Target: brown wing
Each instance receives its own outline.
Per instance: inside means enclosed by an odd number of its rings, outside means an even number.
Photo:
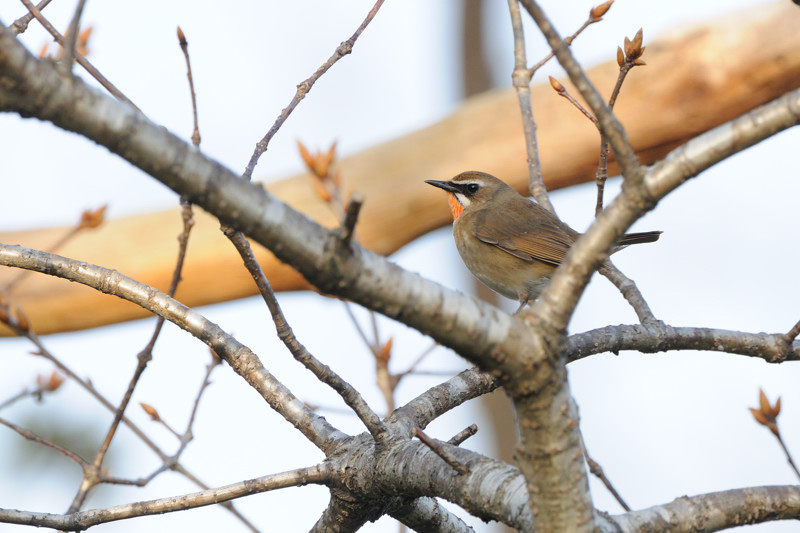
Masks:
[[[481,241],[495,246],[512,255],[528,262],[536,260],[557,266],[563,259],[571,246],[577,238],[578,234],[559,220],[551,213],[540,206],[520,197],[520,202],[514,202],[512,209],[483,209],[476,218],[477,230],[473,233]]]

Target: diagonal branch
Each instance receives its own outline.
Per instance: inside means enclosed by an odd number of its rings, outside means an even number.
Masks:
[[[341,58],[351,53],[357,39],[376,15],[385,0],[377,0],[361,24],[350,38],[339,45],[331,57],[308,78],[299,84],[295,94],[288,106],[284,108],[266,135],[259,141],[243,174],[243,178],[249,181],[261,155],[266,152],[270,141],[297,106],[311,89],[316,81],[336,63]]]
[[[198,313],[153,288],[138,282],[115,271],[47,253],[0,243],[0,264],[37,271],[78,282],[137,304],[170,321],[206,343],[261,395],[274,410],[299,429],[311,442],[324,451],[344,435],[297,399],[289,390],[265,369],[257,356],[248,348],[226,333],[221,328]]]

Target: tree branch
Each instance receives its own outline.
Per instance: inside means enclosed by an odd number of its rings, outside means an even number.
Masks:
[[[61,277],[87,285],[103,292],[131,301],[172,322],[207,344],[222,358],[264,398],[270,406],[301,431],[311,442],[324,451],[344,435],[331,425],[322,417],[314,413],[263,367],[262,363],[252,351],[203,316],[157,290],[138,282],[115,271],[55,255],[0,243],[0,264],[23,268]]]
[[[119,520],[185,510],[219,503],[244,496],[283,488],[300,486],[308,484],[325,484],[330,479],[330,469],[324,464],[243,481],[217,488],[179,496],[172,496],[155,500],[146,501],[66,514],[41,513],[4,509],[0,509],[0,522],[15,524],[32,525],[70,531],[81,531],[97,525]]]

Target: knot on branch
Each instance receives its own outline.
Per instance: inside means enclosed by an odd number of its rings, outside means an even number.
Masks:
[[[348,40],[343,42],[337,47],[336,51],[339,56],[344,56],[350,54],[352,51],[354,43],[350,40]]]

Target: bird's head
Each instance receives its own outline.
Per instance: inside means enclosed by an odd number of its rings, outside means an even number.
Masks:
[[[431,180],[426,180],[426,183],[442,189],[449,193],[449,202],[454,219],[458,219],[465,209],[476,209],[485,204],[498,193],[506,189],[511,190],[509,186],[497,178],[487,173],[475,171],[468,171],[457,175],[449,181]]]

